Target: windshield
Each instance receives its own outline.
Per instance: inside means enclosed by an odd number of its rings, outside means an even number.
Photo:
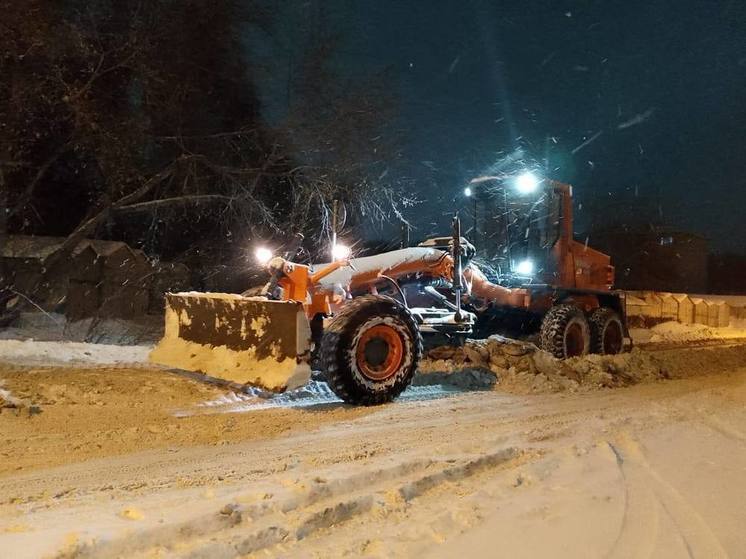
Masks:
[[[550,189],[544,189],[527,196],[521,194],[506,186],[500,186],[485,191],[476,197],[477,202],[472,211],[472,219],[471,229],[478,256],[503,271],[509,271],[517,266],[518,262],[528,259],[539,262],[544,261],[543,254],[554,246],[559,237],[560,227],[560,197]]]

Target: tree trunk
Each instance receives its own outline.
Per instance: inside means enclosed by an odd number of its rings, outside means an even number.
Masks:
[[[33,178],[19,197],[15,204],[15,206],[12,210],[8,209],[11,217],[23,211],[32,199],[34,191],[43,178],[50,167],[68,150],[70,143],[66,142],[56,149],[52,154],[41,166]],[[6,195],[6,205],[7,203],[7,193]]]
[[[4,244],[7,233],[8,213],[9,213],[8,202],[8,194],[5,181],[5,173],[1,164],[0,167],[0,248]]]

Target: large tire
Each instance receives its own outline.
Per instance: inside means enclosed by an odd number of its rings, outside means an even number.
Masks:
[[[327,382],[336,395],[347,403],[362,405],[378,405],[393,400],[410,384],[422,353],[422,340],[416,321],[407,308],[391,298],[373,295],[364,295],[349,301],[326,327],[321,344],[321,359]]]
[[[622,321],[618,313],[609,308],[602,307],[595,310],[589,317],[589,323],[591,331],[591,352],[599,354],[617,354],[622,352],[624,345],[624,329]]]
[[[590,352],[590,327],[583,311],[574,305],[564,304],[552,307],[547,313],[542,321],[540,333],[540,342],[543,349],[560,359],[584,355]]]

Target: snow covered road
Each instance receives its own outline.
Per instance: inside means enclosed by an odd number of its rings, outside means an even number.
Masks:
[[[87,365],[125,365],[142,364],[147,362],[147,356],[152,347],[143,345],[126,346],[120,345],[96,344],[80,342],[67,342],[24,340],[0,340],[0,362],[24,365],[57,365],[64,364]]]
[[[121,434],[139,425],[143,446],[129,445],[124,454],[106,446],[107,435],[92,423],[87,433],[74,423],[65,431],[68,445],[102,444],[108,451],[97,459],[47,468],[38,454],[35,464],[0,475],[0,546],[13,557],[340,557],[344,556],[399,557],[507,556],[512,557],[737,557],[746,546],[743,474],[746,469],[746,369],[727,373],[591,393],[520,396],[483,392],[362,409],[337,406],[190,417],[153,423],[150,415],[121,416]],[[197,445],[169,436],[175,423],[180,431],[205,431],[205,419],[218,427]],[[1,421],[6,444],[19,448],[5,429],[13,424]],[[26,441],[26,445],[53,443],[52,435]]]
[[[10,557],[397,557],[507,556],[512,557],[739,557],[745,547],[746,484],[746,347],[730,339],[727,346],[655,351],[664,376],[630,375],[637,385],[609,390],[581,384],[574,390],[534,394],[508,393],[512,385],[472,385],[446,387],[427,384],[413,387],[394,404],[370,408],[344,406],[319,381],[296,393],[273,396],[250,391],[237,393],[193,375],[146,366],[147,346],[95,346],[79,343],[0,341],[0,510],[0,549]]]

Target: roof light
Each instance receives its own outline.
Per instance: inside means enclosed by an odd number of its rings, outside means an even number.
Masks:
[[[516,177],[515,182],[515,186],[519,193],[524,194],[528,194],[534,192],[537,188],[539,184],[539,180],[532,172],[526,172]]]

